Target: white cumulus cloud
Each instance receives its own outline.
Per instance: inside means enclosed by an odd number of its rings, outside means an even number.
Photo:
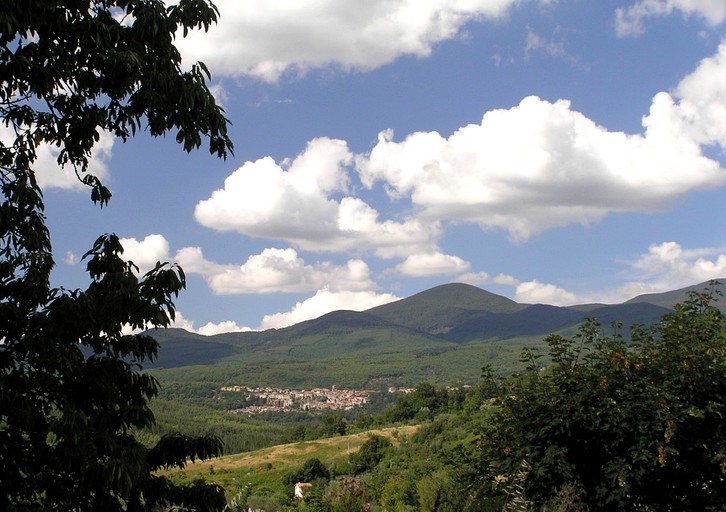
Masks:
[[[522,282],[516,285],[515,301],[520,303],[539,304],[546,304],[562,306],[577,304],[579,300],[576,295],[552,284],[542,283],[536,280],[526,282]]]
[[[408,257],[401,263],[395,267],[395,271],[406,276],[416,277],[420,277],[455,274],[467,271],[471,265],[459,257],[435,252],[436,253],[415,254]]]
[[[194,327],[195,321],[185,318],[183,314],[177,311],[174,319],[170,327],[183,329],[189,332],[195,333],[206,336],[210,336],[232,332],[247,332],[252,330],[251,328],[239,326],[235,321],[224,321],[217,323],[209,322],[198,329]]]
[[[712,26],[718,25],[726,20],[726,3],[722,0],[641,0],[628,7],[616,9],[616,33],[621,37],[641,35],[644,31],[644,21],[648,18],[656,16],[667,16],[678,10],[685,16],[699,16]]]
[[[632,263],[630,272],[635,273],[637,278],[629,282],[618,290],[617,295],[626,299],[645,293],[663,292],[688,286],[698,283],[726,277],[726,248],[707,248],[685,249],[677,242],[671,241],[658,244],[653,244],[649,247],[648,252],[640,256]]]
[[[611,131],[571,107],[569,100],[550,102],[531,95],[512,108],[486,111],[480,123],[462,127],[447,137],[435,132],[415,132],[396,142],[391,130],[383,130],[370,153],[353,155],[345,141],[326,138],[313,139],[299,156],[279,163],[268,157],[244,164],[226,179],[223,187],[197,205],[194,216],[200,224],[221,231],[235,231],[243,235],[283,241],[299,249],[314,252],[345,252],[403,259],[416,255],[441,253],[438,242],[450,221],[476,223],[483,229],[504,229],[516,243],[543,231],[575,223],[587,225],[615,212],[663,212],[687,194],[726,185],[726,173],[718,161],[708,158],[703,151],[705,145],[726,146],[726,43],[712,57],[705,59],[670,93],[655,94],[649,112],[642,118],[643,132],[631,134]],[[403,199],[400,203],[414,207],[387,219],[357,194],[352,174],[355,170],[363,186],[370,189],[380,182],[392,201]],[[411,273],[416,261],[403,262],[399,269]]]
[[[436,43],[458,37],[467,22],[501,18],[518,0],[297,0],[293,2],[277,0],[258,2],[251,0],[217,0],[216,4],[220,11],[220,21],[206,33],[194,32],[177,43],[186,61],[193,62],[201,60],[207,64],[216,76],[253,76],[269,81],[276,81],[284,73],[302,74],[309,70],[333,65],[345,69],[369,70],[391,62],[404,55],[428,56]],[[544,5],[553,0],[539,0]]]
[[[545,304],[561,306],[573,305],[583,301],[575,294],[564,289],[556,285],[548,283],[544,283],[536,279],[528,281],[522,281],[513,276],[504,274],[500,274],[492,278],[489,274],[485,273],[473,274],[469,273],[458,277],[457,281],[463,282],[478,286],[482,286],[492,283],[502,286],[510,287],[514,289],[513,299],[517,302],[527,304]]]
[[[287,241],[304,250],[319,252],[372,252],[381,257],[407,256],[413,252],[431,250],[441,230],[437,223],[424,223],[412,217],[401,221],[379,220],[379,213],[360,198],[347,196],[338,199],[347,189],[350,178],[346,166],[352,162],[353,156],[344,141],[320,138],[311,141],[303,153],[279,165],[270,157],[246,163],[225,180],[224,188],[216,191],[207,199],[199,202],[195,210],[195,218],[200,224],[221,231],[236,231],[243,235]]]
[[[251,328],[239,326],[235,321],[223,321],[218,323],[209,322],[195,331],[199,334],[206,336],[211,336],[219,334],[234,332],[248,332],[252,330]]]
[[[436,132],[416,132],[396,143],[390,130],[381,132],[378,142],[368,156],[360,156],[356,159],[362,182],[369,187],[382,181],[393,198],[407,197],[422,209],[421,217],[437,222],[451,220],[477,223],[484,229],[500,228],[508,230],[513,241],[522,241],[544,230],[574,223],[589,224],[612,212],[654,212],[666,210],[678,199],[693,191],[716,188],[726,183],[726,173],[717,162],[704,156],[701,145],[717,143],[726,148],[726,98],[723,85],[726,74],[726,45],[722,44],[717,55],[704,61],[676,89],[676,99],[664,92],[654,96],[649,114],[643,117],[643,134],[630,134],[610,131],[573,109],[568,101],[549,102],[536,97],[527,97],[516,107],[486,112],[480,123],[462,127],[447,138]]]
[[[335,292],[328,290],[319,290],[314,296],[296,304],[289,312],[279,313],[264,316],[259,329],[282,328],[307,320],[317,318],[332,311],[345,310],[362,311],[397,300],[396,296],[389,293],[380,294],[370,291],[343,291]]]
[[[243,265],[221,264],[207,261],[199,247],[187,247],[178,251],[175,259],[187,272],[201,275],[207,282],[211,290],[217,295],[246,294],[258,294],[278,292],[295,293],[315,291],[324,288],[334,291],[363,291],[375,288],[375,283],[371,280],[369,267],[364,261],[357,259],[350,260],[344,265],[338,265],[328,262],[306,264],[294,249],[267,248],[259,254],[249,256]]]
[[[335,201],[327,198],[326,194],[344,191],[347,178],[344,166],[350,162],[352,157],[344,141],[321,138],[309,142],[305,151],[294,160],[279,165],[270,157],[246,163],[226,179],[223,189],[215,191],[209,199],[200,202],[195,209],[195,218],[203,225],[220,231],[235,230],[246,235],[284,239],[290,237],[298,237],[302,239],[325,239],[336,229],[335,222],[338,206]]]
[[[490,282],[491,282],[491,276],[486,272],[478,272],[474,273],[470,272],[471,273],[465,273],[457,277],[455,280],[457,282],[468,284],[479,287],[484,286]]]
[[[494,283],[501,285],[512,286],[516,287],[519,283],[519,280],[512,276],[504,274],[498,274],[494,279]]]
[[[679,105],[679,110],[685,121],[689,136],[701,144],[718,144],[722,148],[726,148],[726,42],[721,42],[718,51],[714,56],[702,60],[695,71],[683,79],[679,84],[676,90],[677,96],[681,98]],[[722,4],[726,11],[726,0]]]

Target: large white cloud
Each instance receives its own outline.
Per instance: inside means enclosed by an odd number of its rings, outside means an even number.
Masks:
[[[693,73],[683,79],[672,94],[661,92],[654,97],[648,114],[642,118],[643,133],[612,132],[572,108],[568,100],[549,102],[533,96],[523,99],[518,106],[486,112],[480,123],[462,127],[447,138],[436,132],[416,132],[396,142],[391,131],[381,131],[377,145],[366,155],[353,155],[344,141],[322,138],[312,140],[302,154],[279,165],[269,157],[246,163],[226,179],[224,188],[198,204],[194,214],[199,223],[218,230],[232,230],[250,236],[281,240],[307,251],[364,252],[389,259],[441,252],[437,244],[448,221],[476,223],[485,229],[507,229],[512,240],[520,242],[544,230],[574,223],[589,224],[613,212],[663,212],[688,193],[719,187],[726,183],[726,173],[719,163],[703,155],[703,145],[717,144],[726,149],[726,95],[722,86],[726,77],[726,42],[714,56],[701,62]],[[395,219],[379,220],[380,213],[356,195],[350,174],[353,165],[364,187],[371,188],[380,181],[392,199],[406,199],[393,206],[413,204],[415,208]]]
[[[395,267],[395,271],[401,274],[412,277],[420,277],[455,274],[467,271],[471,267],[470,263],[457,256],[450,255],[434,252],[435,253],[415,254],[408,257],[401,263]]]
[[[217,0],[216,4],[221,12],[219,22],[206,33],[194,33],[176,43],[187,61],[204,61],[216,76],[232,76],[251,75],[270,81],[276,80],[285,72],[303,73],[312,68],[335,65],[345,69],[369,70],[391,62],[403,55],[428,56],[436,43],[456,37],[467,22],[483,19],[494,19],[504,16],[510,7],[522,0],[298,0],[294,1],[272,0],[261,2],[250,0]],[[553,0],[539,0],[544,5]]]
[[[332,311],[343,310],[364,311],[368,309],[394,301],[399,299],[395,295],[388,293],[380,294],[370,291],[343,291],[335,292],[328,290],[319,290],[314,296],[296,304],[289,312],[279,313],[264,316],[260,328],[265,329],[286,327],[307,320],[317,318]]]
[[[491,283],[514,288],[514,292],[513,297],[516,302],[527,304],[546,304],[562,306],[566,306],[576,304],[585,301],[574,293],[568,291],[556,285],[548,283],[544,283],[536,279],[528,281],[521,281],[515,277],[501,273],[493,278],[488,274],[483,272],[474,274],[472,273],[463,274],[456,279],[457,282],[462,282],[478,286],[485,286]]]
[[[284,240],[308,251],[357,252],[404,259],[394,270],[409,276],[458,274],[469,282],[486,283],[490,278],[487,273],[467,274],[469,264],[456,256],[443,254],[436,244],[448,222],[474,222],[486,229],[506,229],[518,241],[552,227],[597,221],[610,212],[654,212],[664,210],[690,192],[725,185],[726,173],[718,162],[704,156],[702,146],[715,144],[726,149],[726,101],[722,85],[726,76],[726,42],[713,57],[704,60],[672,92],[655,95],[649,113],[642,118],[643,132],[635,134],[607,131],[563,100],[552,103],[535,97],[526,98],[516,107],[486,112],[480,124],[465,126],[447,138],[435,132],[415,133],[396,143],[391,132],[382,132],[378,143],[368,155],[353,155],[344,141],[321,138],[311,141],[302,155],[279,164],[268,158],[246,163],[226,180],[224,188],[198,204],[195,214],[198,222],[218,230],[233,230],[245,235]],[[293,249],[265,251],[239,266],[221,265],[205,260],[200,251],[187,254],[197,270],[218,290],[254,290],[319,291],[316,295],[287,312],[269,316],[264,325],[286,325],[343,307],[344,303],[331,304],[335,298],[373,294],[366,263],[354,259],[355,265],[305,264]],[[513,287],[517,301],[562,304],[588,300],[552,284],[497,275],[493,282]],[[352,166],[363,184],[371,188],[380,181],[396,205],[415,205],[403,221],[379,220],[380,213],[356,195]],[[622,301],[628,291],[671,288],[709,277],[694,270],[678,280],[672,270],[666,278],[631,282],[616,292],[605,292],[592,299],[601,300],[606,295]],[[332,288],[334,280],[321,277],[332,273],[343,286]],[[719,275],[718,260],[711,265]]]
[[[502,228],[508,230],[512,239],[520,241],[549,228],[575,223],[585,224],[596,221],[611,212],[653,212],[665,210],[676,200],[693,191],[718,187],[726,183],[726,173],[717,162],[704,156],[701,145],[714,142],[726,147],[726,98],[721,84],[726,73],[726,45],[721,45],[718,55],[702,62],[694,73],[683,80],[677,90],[680,103],[667,93],[659,93],[654,98],[648,115],[643,118],[644,134],[629,134],[609,131],[573,109],[568,101],[548,102],[536,97],[525,98],[516,108],[488,111],[480,123],[463,127],[447,138],[435,132],[414,133],[397,143],[390,131],[383,131],[369,156],[356,159],[363,183],[371,188],[377,181],[383,182],[393,197],[407,197],[424,209],[423,217],[438,221],[451,220],[476,222],[484,228]]]
[[[677,96],[681,98],[679,105],[679,109],[685,120],[688,131],[688,135],[701,144],[717,144],[726,149],[726,42],[722,42],[716,54],[701,61],[696,70],[681,81],[676,90]],[[726,0],[722,4],[726,13]]]
[[[726,3],[722,0],[641,0],[626,8],[617,8],[616,13],[616,32],[620,37],[639,35],[644,31],[644,20],[649,17],[670,15],[675,11],[679,11],[685,16],[695,15],[704,19],[708,24],[715,26],[726,20]]]
[[[432,250],[441,228],[437,223],[424,223],[414,218],[407,218],[400,222],[391,220],[380,221],[378,212],[360,198],[348,196],[337,198],[347,191],[349,180],[347,168],[353,158],[344,141],[320,138],[310,142],[304,152],[291,161],[286,161],[279,165],[268,157],[252,162],[247,162],[225,180],[224,188],[214,192],[210,198],[199,203],[195,210],[195,217],[200,224],[221,231],[234,231],[250,236],[287,241],[304,250],[342,252],[372,252],[382,257],[406,256],[412,253]]]
[[[327,238],[336,228],[334,224],[338,206],[335,201],[328,199],[327,194],[342,192],[347,181],[345,166],[350,163],[352,156],[344,141],[321,138],[310,142],[304,152],[292,161],[287,161],[279,165],[269,156],[253,162],[247,162],[225,180],[224,189],[215,191],[210,198],[199,203],[195,210],[195,218],[203,225],[219,230],[234,230],[253,236],[284,239],[290,237],[298,237],[302,240]]]
[[[541,282],[536,280],[519,283],[516,286],[515,300],[520,303],[537,304],[546,304],[562,306],[577,304],[580,301],[576,295],[561,288],[555,285]]]
[[[371,280],[369,266],[362,260],[354,259],[341,266],[327,262],[317,263],[313,265],[306,264],[293,248],[281,249],[269,248],[256,255],[249,256],[243,265],[220,264],[212,262],[205,259],[201,249],[197,247],[188,247],[178,251],[175,259],[187,273],[194,273],[202,275],[214,293],[220,295],[243,294],[258,294],[278,292],[295,293],[310,292],[325,288],[335,292],[340,291],[365,291],[374,289],[377,285]]]

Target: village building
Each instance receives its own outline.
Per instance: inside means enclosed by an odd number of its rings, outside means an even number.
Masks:
[[[294,497],[298,499],[303,499],[306,491],[307,490],[313,487],[311,483],[296,483],[294,487]]]

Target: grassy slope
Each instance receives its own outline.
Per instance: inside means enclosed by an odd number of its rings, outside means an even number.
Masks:
[[[293,470],[303,465],[306,460],[314,457],[319,459],[328,467],[347,465],[349,454],[354,454],[367,439],[369,434],[383,435],[395,442],[403,437],[410,436],[417,430],[418,426],[402,426],[313,441],[309,441],[275,446],[247,453],[226,456],[202,462],[188,463],[184,470],[172,470],[164,473],[175,481],[184,482],[199,478],[219,484],[233,495],[247,485],[251,485],[253,489],[264,486],[275,492],[284,493],[293,491],[283,487],[283,478]]]

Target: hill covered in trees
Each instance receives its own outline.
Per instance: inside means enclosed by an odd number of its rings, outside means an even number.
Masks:
[[[157,330],[151,334],[160,342],[159,358],[149,367],[166,382],[212,381],[218,386],[229,385],[276,386],[293,388],[320,387],[377,388],[383,385],[412,386],[421,381],[443,384],[476,382],[482,364],[490,364],[497,373],[508,373],[520,368],[519,353],[522,346],[541,344],[543,337],[553,333],[572,335],[585,320],[594,318],[607,329],[613,321],[622,323],[621,334],[628,338],[631,325],[652,325],[693,289],[701,289],[706,285],[698,285],[673,292],[637,297],[620,305],[590,304],[564,307],[536,304],[522,304],[467,284],[448,284],[424,291],[411,297],[362,312],[338,311],[282,329],[274,329],[258,332],[229,333],[206,337],[178,329]]]

